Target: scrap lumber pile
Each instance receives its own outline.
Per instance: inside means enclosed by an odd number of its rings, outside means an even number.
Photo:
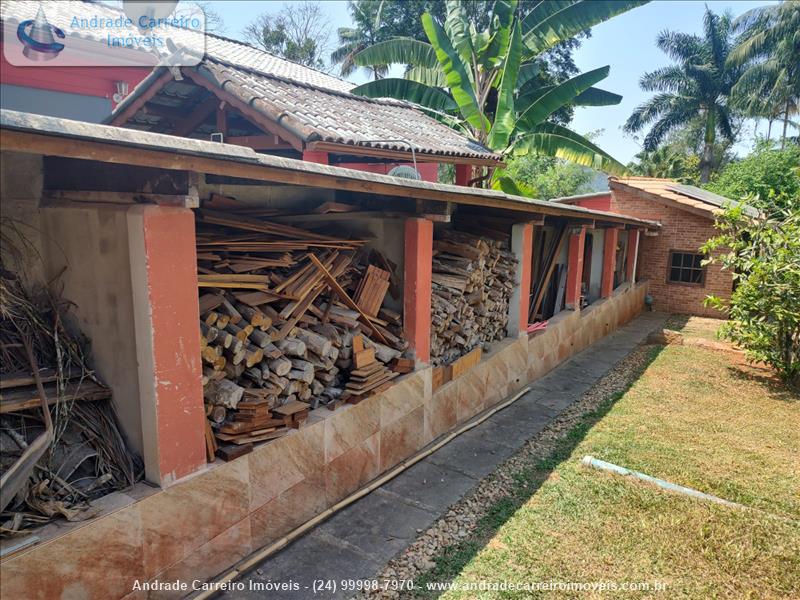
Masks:
[[[408,344],[402,340],[400,315],[381,306],[391,284],[391,264],[376,251],[362,248],[364,241],[344,239],[260,219],[242,213],[201,210],[197,212],[198,226],[197,247],[200,294],[200,332],[206,412],[211,425],[206,437],[209,460],[214,456],[217,442],[240,445],[271,439],[301,425],[310,410],[324,404],[333,409],[340,401],[358,398],[372,392],[392,378],[382,372],[391,361],[394,375],[409,367],[400,357]]]
[[[446,230],[434,243],[434,252],[432,268],[432,301],[431,356],[433,365],[448,364],[471,350],[488,342],[504,339],[506,332],[509,300],[514,286],[516,259],[504,246],[503,242],[453,230]]]
[[[84,352],[85,340],[66,326],[70,304],[45,289],[28,289],[14,272],[3,265],[0,269],[0,477],[1,498],[0,537],[16,535],[60,517],[70,520],[81,520],[91,501],[117,490],[128,488],[143,476],[143,463],[126,445],[110,402],[111,391],[98,380],[88,366]]]

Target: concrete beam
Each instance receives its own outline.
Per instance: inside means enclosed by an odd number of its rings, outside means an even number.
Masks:
[[[433,223],[427,219],[417,218],[410,218],[405,221],[404,242],[404,292],[403,301],[404,313],[403,326],[405,339],[409,342],[409,346],[416,361],[422,363],[430,363],[430,344],[432,277]]]
[[[130,208],[127,215],[133,296],[134,318],[142,424],[143,448],[146,476],[149,481],[165,487],[203,467],[206,461],[205,448],[204,407],[201,380],[202,370],[197,326],[199,315],[197,288],[194,218],[191,209],[143,205]]]
[[[516,337],[527,330],[530,296],[533,241],[533,223],[519,223],[512,226],[511,241],[511,249],[517,260],[514,287],[509,305],[507,332],[508,337]]]
[[[616,264],[616,257],[618,241],[619,229],[615,228],[610,228],[605,230],[602,272],[601,279],[601,297],[606,298],[610,296],[614,287],[614,276]]]

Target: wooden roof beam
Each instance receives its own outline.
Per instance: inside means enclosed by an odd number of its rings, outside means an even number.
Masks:
[[[224,101],[232,108],[236,110],[253,123],[265,131],[279,136],[288,142],[295,150],[302,151],[304,145],[302,140],[264,115],[252,106],[244,102],[236,96],[214,84],[192,68],[182,68],[180,72],[194,83],[215,95],[219,100]]]
[[[166,85],[173,80],[173,75],[169,70],[165,70],[149,87],[136,97],[115,116],[109,123],[111,125],[122,126],[140,110],[151,99]]]

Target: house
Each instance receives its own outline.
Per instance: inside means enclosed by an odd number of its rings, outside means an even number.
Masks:
[[[699,248],[718,232],[714,226],[715,218],[731,200],[694,186],[681,184],[672,180],[643,177],[611,178],[609,180],[610,191],[563,199],[559,202],[656,221],[663,225],[660,231],[643,236],[636,271],[638,280],[649,279],[649,292],[655,309],[669,312],[714,317],[722,316],[720,312],[704,305],[705,298],[711,294],[729,300],[733,289],[732,275],[718,264],[702,264],[706,257]],[[757,214],[752,207],[744,206],[748,213]]]
[[[174,34],[184,49],[203,59],[195,66],[147,69],[136,67],[60,67],[56,57],[45,66],[25,67],[12,66],[3,58],[1,107],[198,139],[209,139],[247,146],[260,152],[387,175],[400,164],[414,167],[422,180],[438,181],[438,165],[454,165],[456,184],[467,185],[473,178],[473,167],[502,165],[501,157],[409,104],[389,99],[375,100],[350,94],[352,83],[225,37],[183,29]],[[104,4],[74,0],[67,2],[28,2],[15,0],[3,3],[1,13],[6,29],[33,17],[41,3],[49,23],[66,30],[75,15],[120,16],[120,10]],[[81,31],[85,38],[94,36],[98,54],[108,51],[97,31]],[[16,38],[6,34],[2,44],[18,44]]]
[[[97,500],[91,517],[79,522],[50,524],[25,537],[12,537],[13,553],[0,541],[3,597],[59,597],[129,598],[135,582],[203,581],[228,569],[239,559],[273,543],[484,410],[491,408],[631,319],[643,309],[648,283],[630,277],[640,238],[660,227],[651,221],[564,204],[514,197],[500,191],[411,180],[257,152],[247,147],[3,110],[0,114],[0,206],[8,224],[25,223],[24,271],[32,280],[57,282],[83,333],[91,339],[92,368],[111,391],[116,415],[130,448],[143,456],[146,482]],[[203,213],[216,196],[234,197],[247,208],[216,209],[249,222],[258,213],[304,231],[331,231],[379,252],[396,266],[396,308],[415,368],[352,406],[317,407],[302,426],[272,440],[255,443],[250,453],[226,462],[207,455],[207,422],[203,395],[197,242],[206,232]],[[503,287],[506,334],[448,382],[434,377],[444,368],[431,365],[434,278],[437,247],[446,231],[480,233],[481,245],[501,243],[514,258],[513,275]],[[559,264],[560,300],[548,305],[544,323],[529,332],[531,289],[540,289]],[[605,242],[590,257],[590,270],[601,272],[601,297],[587,305],[581,300],[587,238]],[[538,241],[550,250],[551,259],[539,266]],[[333,203],[349,212],[317,210]],[[459,322],[448,330],[464,331]]]

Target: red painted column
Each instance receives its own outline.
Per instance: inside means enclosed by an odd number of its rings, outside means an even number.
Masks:
[[[510,299],[507,332],[507,336],[514,337],[527,330],[529,312],[533,245],[533,223],[519,223],[513,225],[511,237],[511,250],[514,254],[518,262],[516,271],[515,286]]]
[[[603,260],[601,282],[601,297],[606,298],[610,296],[613,291],[614,283],[614,274],[616,263],[616,256],[619,230],[616,228],[605,229]]]
[[[634,281],[635,271],[637,259],[640,233],[639,230],[629,230],[628,235],[628,250],[626,258],[626,279],[629,283]]]
[[[164,487],[205,466],[205,415],[201,380],[202,370],[197,322],[199,318],[194,218],[191,209],[149,205],[133,208],[128,217],[131,268],[134,287],[134,315],[138,358],[144,452],[147,479]]]
[[[570,309],[579,309],[584,257],[584,250],[586,230],[586,226],[580,226],[577,233],[571,233],[569,240],[567,274],[566,307]]]
[[[428,363],[430,359],[430,348],[432,273],[433,223],[427,219],[417,218],[410,218],[405,221],[404,268],[404,318],[403,323],[404,337],[408,341],[414,357],[419,362]]]
[[[471,165],[463,164],[455,164],[455,184],[461,186],[468,186],[470,181],[473,177],[473,170]]]
[[[303,160],[309,162],[313,162],[321,164],[329,164],[329,156],[327,152],[304,150],[303,153]]]

